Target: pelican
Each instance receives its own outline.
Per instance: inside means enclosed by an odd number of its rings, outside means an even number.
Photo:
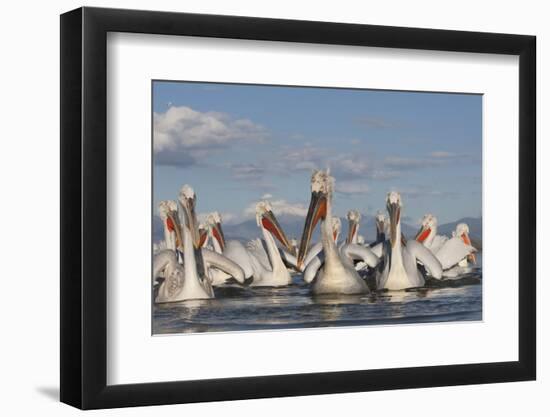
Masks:
[[[361,219],[361,215],[358,211],[354,210],[350,210],[347,214],[348,224],[348,235],[345,243],[351,243],[358,244],[358,234],[359,224]]]
[[[307,253],[305,256],[303,261],[298,270],[304,272],[306,271],[311,262],[315,261],[315,264],[311,265],[316,274],[322,263],[321,256],[322,258],[323,245],[321,240],[307,249]],[[332,228],[332,233],[334,242],[338,247],[338,240],[341,230],[341,220],[337,217],[333,217],[331,222]],[[306,282],[310,283],[313,278]],[[306,275],[304,275],[304,279],[306,279]],[[310,273],[312,271],[310,268]]]
[[[421,226],[415,238],[419,242],[421,243],[432,252],[442,265],[443,270],[447,270],[456,266],[466,258],[470,262],[475,264],[475,253],[476,249],[471,245],[471,241],[469,237],[469,228],[467,224],[463,223],[458,224],[455,231],[450,239],[445,236],[437,235],[437,217],[431,214],[427,214],[422,218]]]
[[[469,236],[470,231],[469,226],[465,223],[458,223],[455,230],[453,234],[453,238],[456,237],[461,238],[464,244],[473,248],[473,251],[468,254],[464,259],[459,262],[459,266],[466,266],[465,261],[475,265],[476,263],[476,257],[475,253],[478,250],[473,246]]]
[[[375,245],[386,240],[386,236],[388,227],[388,220],[384,213],[379,210],[375,216],[376,230],[376,241],[371,245]]]
[[[172,224],[176,235],[176,245],[183,248],[183,265],[177,262],[176,253],[169,249],[158,254],[153,263],[153,274],[158,275],[163,269],[165,280],[160,286],[156,300],[157,303],[175,302],[196,299],[207,299],[214,298],[214,292],[205,272],[205,263],[223,270],[231,275],[244,280],[242,269],[226,258],[206,249],[201,249],[202,244],[195,212],[196,198],[193,189],[185,184],[180,190],[177,217],[172,210],[166,213]]]
[[[318,272],[316,278],[312,284],[312,294],[363,294],[369,291],[365,282],[355,270],[352,262],[337,249],[332,228],[332,198],[334,186],[334,178],[330,176],[328,170],[325,172],[316,170],[311,177],[311,198],[300,245],[298,257],[298,267],[302,264],[314,229],[318,222],[321,221],[321,240],[325,259],[323,267]]]
[[[212,239],[212,243],[215,252],[223,255],[241,267],[244,272],[245,279],[251,278],[254,272],[249,254],[245,246],[240,242],[236,240],[226,240],[222,227],[222,216],[217,212],[212,212],[207,217],[207,221],[208,229]]]
[[[475,268],[477,262],[475,253],[476,249],[474,247],[474,252],[469,253],[467,256],[462,259],[454,266],[448,269],[443,272],[443,276],[446,278],[458,278],[463,275],[472,272]],[[471,242],[469,236],[469,228],[467,224],[463,223],[459,223],[456,227],[455,231],[453,231],[451,241],[455,238],[459,238],[463,241],[466,246],[471,246]]]
[[[364,269],[367,267],[374,267],[379,263],[379,258],[373,254],[371,250],[359,244],[348,243],[344,243],[338,246],[338,239],[341,229],[341,220],[337,217],[332,217],[332,223],[333,239],[341,255],[351,262],[358,261],[354,267],[357,271]],[[311,283],[315,278],[324,261],[324,254],[322,251],[322,242],[320,242],[313,246],[313,251],[310,249],[306,258],[303,278],[306,283]],[[310,254],[315,254],[308,263],[307,260]],[[321,246],[318,252],[317,250],[317,245]]]
[[[376,240],[368,245],[371,249],[374,254],[380,258],[383,256],[385,246],[386,238],[389,226],[389,222],[386,216],[383,212],[379,210],[375,216],[376,234]]]
[[[177,203],[172,200],[164,200],[159,203],[158,210],[163,224],[164,240],[154,245],[153,276],[152,274],[153,282],[161,276],[165,278],[172,276],[172,280],[178,280],[178,274],[183,271],[178,261],[176,251],[180,244],[180,229],[176,227],[177,222]]]
[[[163,225],[164,240],[162,240],[153,244],[153,253],[156,254],[164,250],[169,249],[175,251],[178,245],[176,241],[176,232],[175,228],[174,223],[168,214],[171,212],[174,213],[177,211],[177,203],[172,200],[164,200],[159,203],[158,209],[160,217]]]
[[[421,221],[421,226],[415,237],[415,239],[429,249],[435,254],[438,252],[448,239],[448,236],[438,235],[437,232],[438,222],[437,217],[430,213],[424,215]]]
[[[246,245],[249,252],[254,272],[254,278],[250,286],[270,286],[272,287],[288,285],[292,282],[290,274],[281,256],[281,251],[287,262],[296,263],[291,254],[286,253],[278,248],[276,243],[275,238],[290,252],[294,250],[277,220],[268,201],[261,201],[256,206],[256,218],[257,224],[260,228],[263,236],[263,242],[259,239],[252,240]]]
[[[414,239],[405,244],[401,232],[401,222],[400,224],[402,204],[401,197],[399,193],[393,191],[387,194],[386,204],[390,220],[390,237],[389,241],[384,242],[384,262],[382,270],[377,278],[377,285],[378,289],[401,290],[413,287],[419,287],[424,285],[425,281],[417,266],[418,261],[422,262],[430,274],[436,278],[440,279],[442,275],[442,268],[440,263],[431,252]]]
[[[303,276],[304,281],[309,284],[313,281],[318,271],[321,267],[324,261],[324,257],[322,251],[323,249],[322,242],[318,242],[310,248],[305,258],[304,263],[305,266],[303,267],[304,271]],[[332,217],[332,235],[335,245],[337,245],[339,236],[341,229],[341,220],[337,217]]]
[[[221,228],[221,216],[216,212],[208,214],[205,227],[207,237],[205,240],[211,241],[211,247],[216,254],[223,256],[222,245],[226,244],[223,236],[223,232]],[[232,277],[231,275],[217,268],[211,268],[207,266],[206,270],[206,274],[210,281],[211,285],[215,287],[226,284]],[[238,279],[236,278],[239,283],[244,284],[245,280],[245,274],[243,270],[242,279]],[[216,227],[218,223],[220,227]]]

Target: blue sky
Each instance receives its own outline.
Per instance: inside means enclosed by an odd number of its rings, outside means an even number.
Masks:
[[[412,224],[429,211],[443,223],[468,216],[481,217],[482,95],[476,95],[246,85],[153,81],[154,153],[154,206],[162,199],[174,199],[183,183],[191,184],[197,193],[199,212],[221,211],[227,222],[239,222],[252,216],[254,204],[263,197],[271,200],[276,214],[303,215],[309,202],[309,183],[312,169],[329,167],[336,180],[334,208],[336,214],[342,216],[351,208],[370,215],[385,207],[385,194],[392,189],[401,192],[404,205],[404,219]]]

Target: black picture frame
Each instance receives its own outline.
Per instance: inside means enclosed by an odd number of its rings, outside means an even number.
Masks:
[[[536,38],[532,36],[349,24],[162,12],[93,8],[84,7],[61,15],[61,309],[61,401],[79,408],[87,409],[291,396],[531,380],[536,378],[536,50]],[[345,45],[517,55],[519,59],[519,215],[523,224],[519,231],[519,361],[506,362],[281,375],[107,386],[107,316],[106,253],[107,225],[107,110],[106,38],[108,32],[121,32]]]

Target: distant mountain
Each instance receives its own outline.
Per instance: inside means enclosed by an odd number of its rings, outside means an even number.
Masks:
[[[261,236],[255,219],[251,219],[237,224],[223,224],[223,229],[226,239],[232,239],[239,240],[244,242]],[[455,229],[457,224],[462,223],[468,224],[470,231],[470,236],[475,246],[481,249],[482,233],[482,218],[462,218],[454,222],[446,223],[438,226],[438,234],[450,236]],[[300,239],[304,225],[304,218],[293,216],[279,216],[278,220],[285,233],[289,239]],[[375,217],[370,215],[362,215],[359,233],[368,241],[373,241],[376,236],[376,228]],[[164,238],[163,233],[162,222],[158,216],[155,216],[153,220],[153,240],[157,241]],[[406,238],[413,238],[417,232],[419,227],[402,222],[402,231]],[[340,236],[340,240],[344,240],[347,235],[347,219],[342,216],[342,231]],[[319,232],[318,226],[312,238],[313,241],[318,240]]]

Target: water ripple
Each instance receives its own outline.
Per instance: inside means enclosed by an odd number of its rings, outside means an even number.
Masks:
[[[153,334],[211,332],[339,326],[372,325],[481,320],[482,310],[482,287],[480,274],[470,274],[459,279],[447,282],[432,281],[427,283],[427,287],[407,291],[381,292],[355,296],[313,296],[307,285],[301,284],[301,276],[295,276],[293,285],[282,288],[226,287],[215,289],[216,298],[211,300],[195,300],[178,303],[155,305],[153,309]]]

